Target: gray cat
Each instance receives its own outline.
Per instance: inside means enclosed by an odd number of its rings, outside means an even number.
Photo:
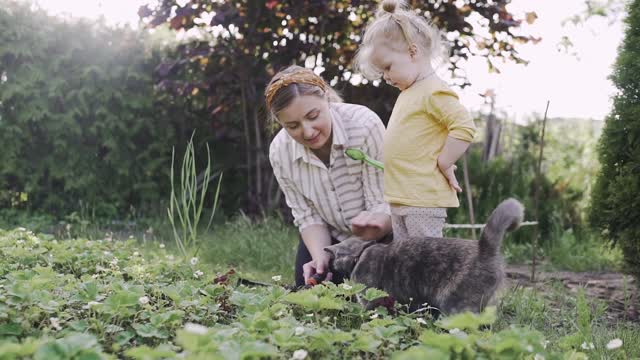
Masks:
[[[348,275],[353,281],[384,290],[399,303],[409,305],[409,310],[413,311],[427,304],[445,314],[451,314],[468,310],[475,312],[481,311],[493,297],[504,278],[503,260],[500,251],[502,240],[505,232],[516,229],[522,221],[524,208],[516,199],[509,199],[502,202],[491,214],[483,231],[479,241],[449,238],[419,238],[393,239],[391,235],[377,242],[363,241],[356,237],[349,238],[337,244],[324,248],[331,256],[330,269]]]

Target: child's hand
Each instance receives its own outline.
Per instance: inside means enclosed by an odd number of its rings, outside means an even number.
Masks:
[[[452,165],[448,167],[449,168],[443,170],[439,165],[440,170],[447,179],[451,188],[455,190],[457,192],[462,192],[462,190],[457,180],[455,175],[455,171],[458,167],[456,165]]]

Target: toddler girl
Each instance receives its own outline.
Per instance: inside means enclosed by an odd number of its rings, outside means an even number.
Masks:
[[[393,109],[383,140],[384,166],[384,200],[391,204],[392,226],[395,239],[414,237],[441,237],[446,215],[446,208],[459,206],[457,195],[461,190],[454,173],[456,168],[454,164],[466,150],[474,137],[476,129],[470,114],[460,103],[457,96],[436,74],[432,62],[444,53],[440,32],[426,21],[424,17],[406,9],[403,3],[397,0],[385,0],[372,23],[366,28],[361,46],[356,57],[356,66],[365,77],[371,80],[382,78],[389,84],[401,90]]]

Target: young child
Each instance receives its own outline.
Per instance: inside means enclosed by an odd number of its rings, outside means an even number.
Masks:
[[[405,8],[405,4],[397,0],[384,0],[373,22],[366,28],[361,46],[356,57],[356,66],[365,77],[371,80],[378,79],[382,76],[387,83],[401,90],[395,104],[385,132],[383,145],[384,163],[384,200],[391,204],[392,224],[394,238],[423,237],[441,237],[446,217],[446,208],[459,206],[457,195],[461,190],[455,175],[455,163],[464,153],[473,139],[476,129],[470,114],[460,103],[457,95],[436,75],[432,61],[445,53],[441,33],[421,16]]]

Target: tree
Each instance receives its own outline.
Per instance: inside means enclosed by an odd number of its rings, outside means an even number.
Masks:
[[[369,106],[384,119],[388,118],[397,91],[387,86],[371,86],[355,87],[351,82],[350,65],[364,27],[376,11],[378,3],[371,1],[317,0],[234,0],[214,2],[203,0],[161,0],[155,7],[143,6],[138,13],[150,28],[165,24],[173,29],[192,35],[194,40],[182,43],[157,70],[158,84],[176,97],[187,97],[216,134],[224,133],[228,138],[244,144],[240,152],[231,155],[237,168],[241,168],[243,173],[234,178],[242,178],[247,185],[247,208],[251,211],[265,210],[278,204],[277,189],[267,159],[268,142],[270,137],[261,104],[264,87],[274,72],[292,63],[304,64],[314,68],[341,91],[347,100]],[[498,57],[521,63],[525,61],[518,56],[514,44],[537,40],[529,36],[519,35],[515,31],[522,22],[505,9],[510,0],[485,1],[475,0],[410,2],[410,6],[429,18],[453,37],[451,70],[456,72],[458,60],[474,55],[486,56],[490,69],[495,69],[493,63]],[[473,17],[482,19],[476,23],[469,23]],[[460,79],[462,85],[466,85],[466,79]]]
[[[614,97],[612,112],[607,118],[598,149],[600,162],[602,167],[594,188],[589,218],[592,225],[615,244],[621,247],[628,271],[640,280],[640,205],[640,63],[638,59],[640,55],[640,0],[634,0],[629,5],[625,36],[618,55],[611,78],[619,91]]]

